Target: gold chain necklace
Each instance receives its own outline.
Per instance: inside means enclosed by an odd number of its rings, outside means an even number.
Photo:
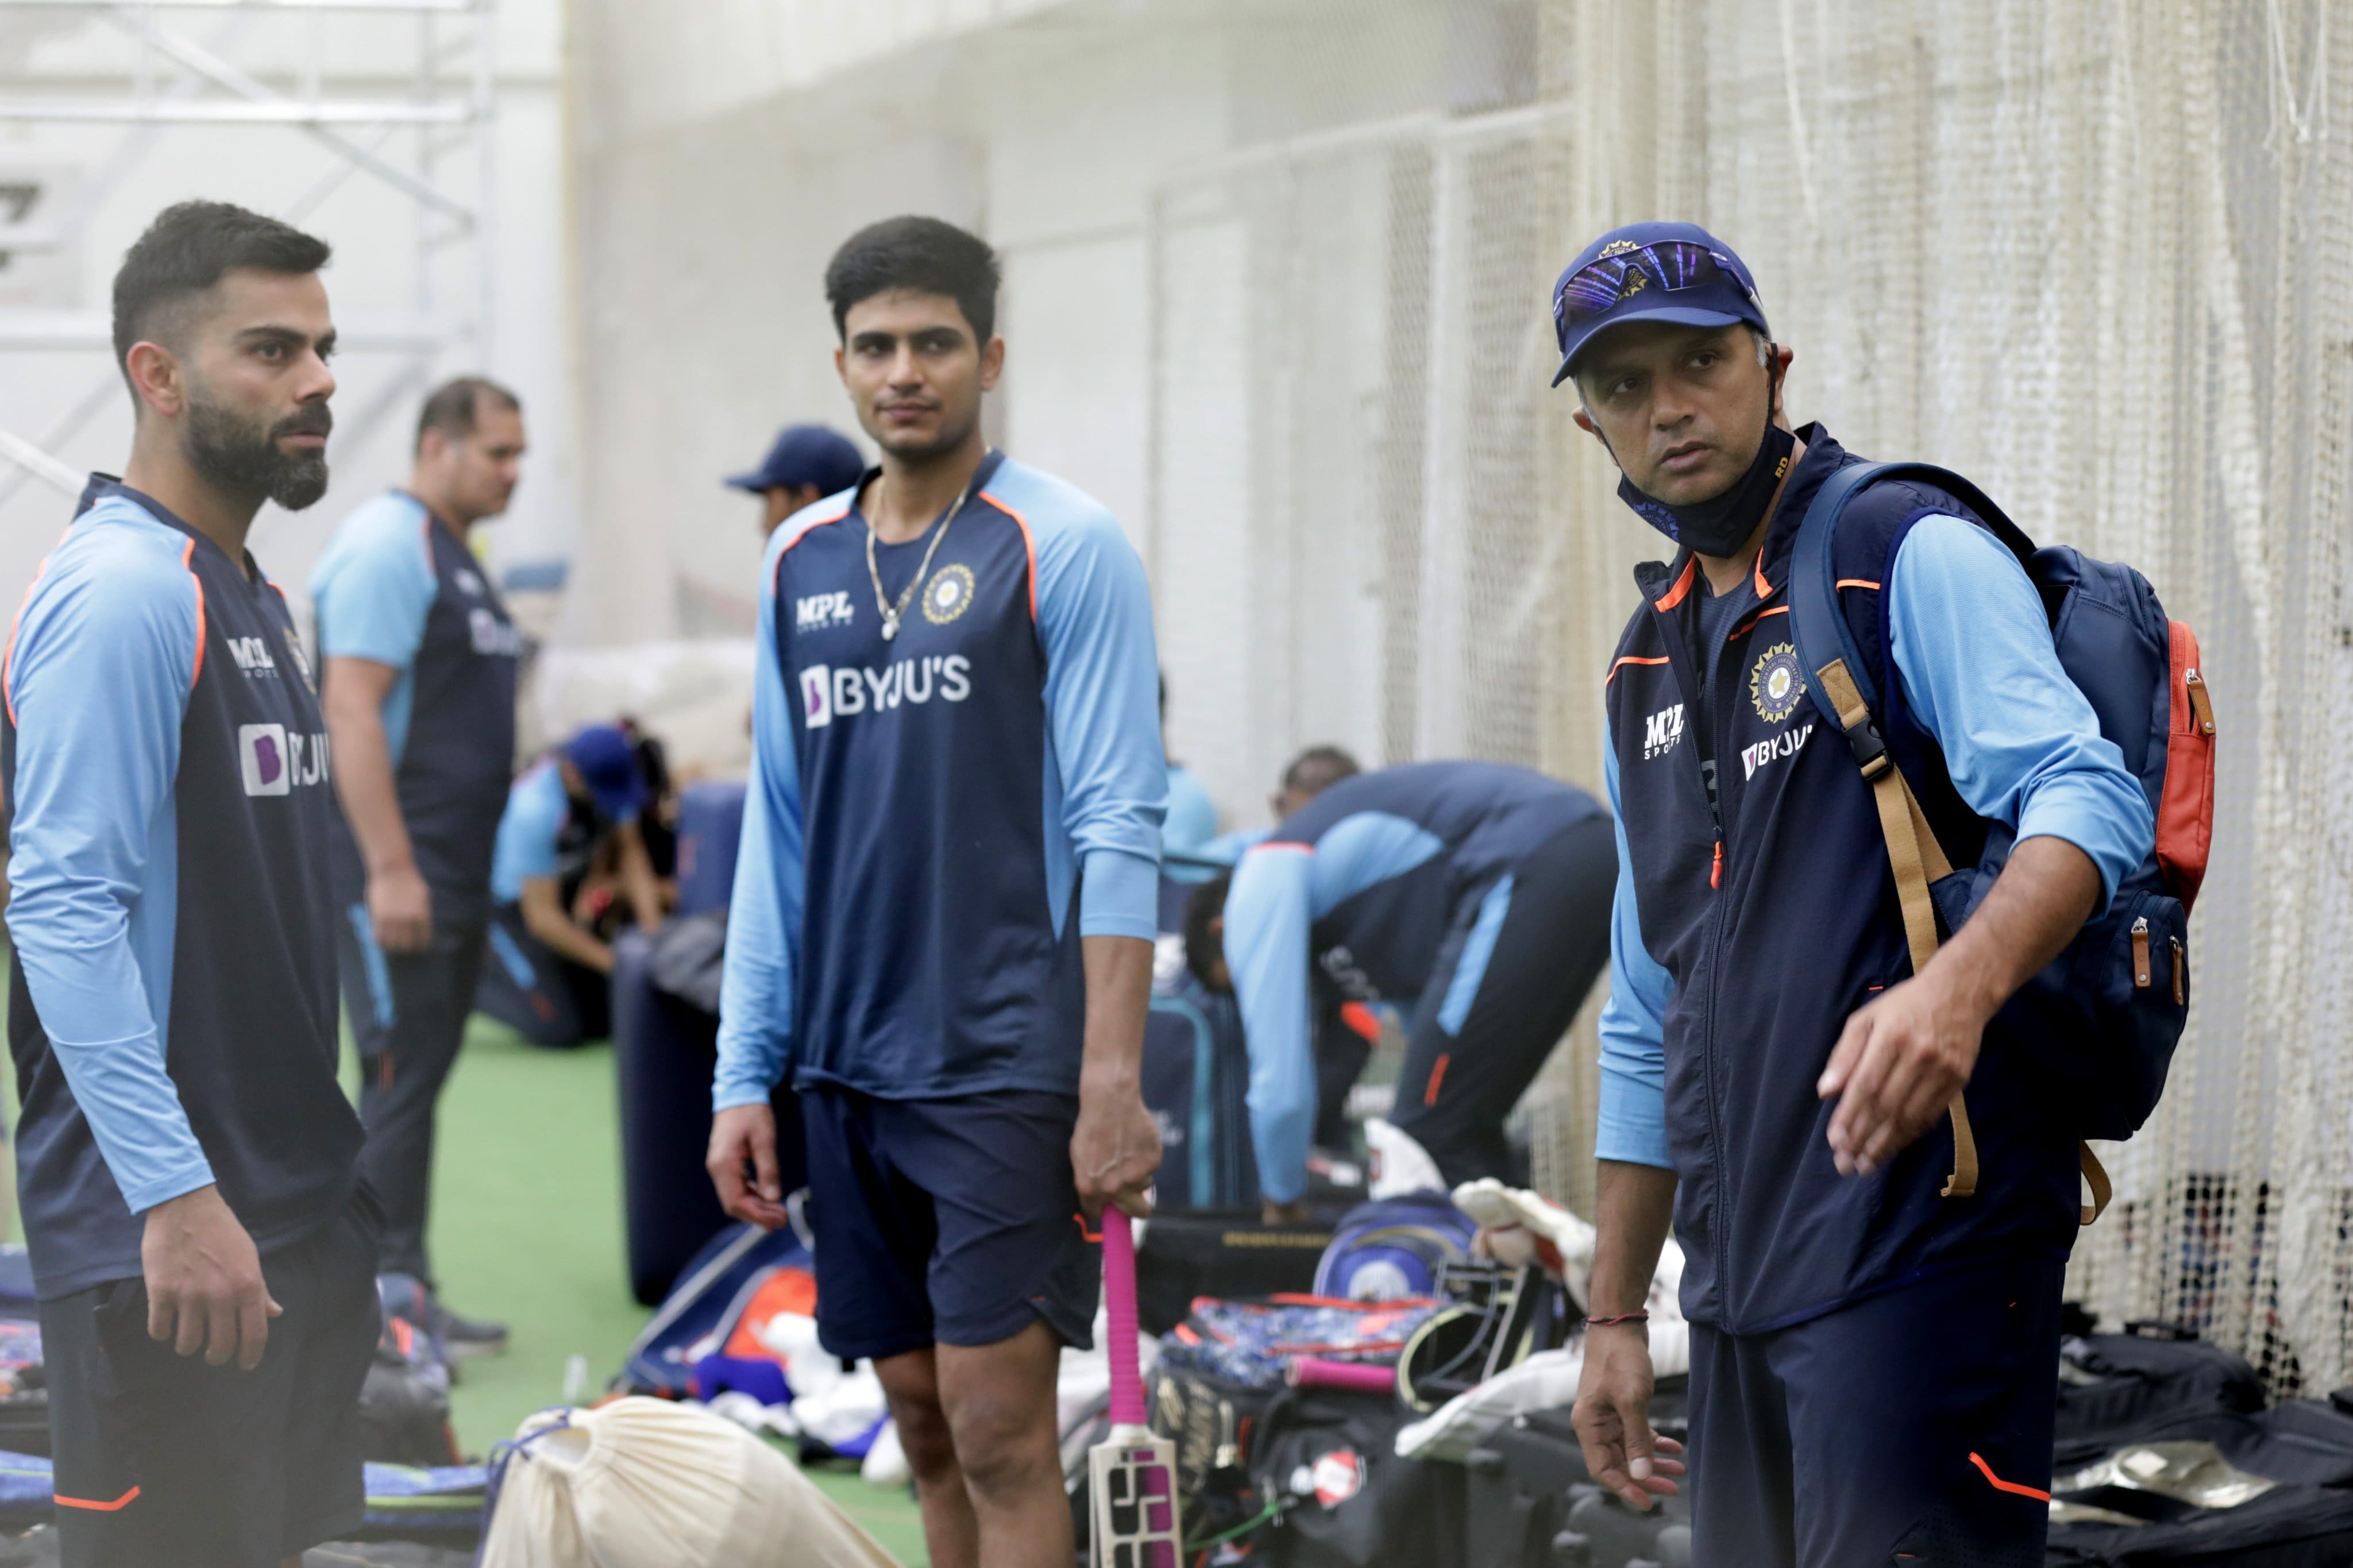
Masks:
[[[895,639],[902,619],[920,584],[923,582],[937,549],[956,516],[971,500],[978,479],[977,469],[973,479],[932,528],[933,538],[913,578],[893,605],[886,596],[877,566],[875,529],[869,520],[865,546],[865,556],[881,622],[881,636],[886,642]],[[885,480],[878,477],[876,483],[877,511]]]

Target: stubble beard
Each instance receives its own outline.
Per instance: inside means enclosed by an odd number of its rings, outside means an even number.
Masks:
[[[266,499],[289,510],[301,510],[320,500],[328,487],[329,472],[324,450],[286,453],[276,443],[286,436],[305,433],[325,435],[332,427],[332,416],[323,404],[310,405],[289,418],[260,431],[194,389],[185,426],[184,449],[190,464],[201,477],[222,490],[258,504]]]

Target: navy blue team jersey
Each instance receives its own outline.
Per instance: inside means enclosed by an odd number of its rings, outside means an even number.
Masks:
[[[764,1102],[780,1077],[907,1100],[1016,1089],[1076,1093],[1083,1028],[1082,935],[1155,936],[1158,834],[1166,789],[1149,595],[1140,563],[1110,514],[1071,486],[991,453],[910,602],[894,640],[885,640],[867,563],[868,529],[851,491],[817,504],[776,531],[765,563],[754,715],[755,757],[729,928],[715,1106]],[[895,605],[934,540],[877,549],[882,587]]]
[[[1224,910],[1224,947],[1250,1044],[1252,1117],[1261,1175],[1276,1197],[1290,1199],[1288,1173],[1303,1173],[1316,1103],[1314,1054],[1310,1047],[1312,990],[1317,984],[1344,1000],[1412,1003],[1425,991],[1470,900],[1479,903],[1478,921],[1461,952],[1438,1024],[1451,1033],[1461,1028],[1510,907],[1514,870],[1567,828],[1605,815],[1592,795],[1525,768],[1480,761],[1449,760],[1404,764],[1356,774],[1328,787],[1242,856]]]
[[[341,1214],[355,1185],[361,1126],[336,1081],[338,1043],[328,843],[334,808],[329,747],[297,633],[280,590],[142,494],[100,477],[25,600],[0,677],[7,715],[0,743],[8,784],[12,951],[9,1036],[23,1110],[19,1138],[20,1202],[37,1285],[44,1300],[141,1273],[142,1212],[213,1183],[264,1253],[297,1241]]]
[[[493,848],[513,769],[516,689],[522,641],[501,600],[462,541],[412,495],[392,490],[361,506],[339,527],[313,570],[311,585],[322,655],[364,658],[400,671],[384,703],[383,718],[394,763],[398,803],[419,872],[431,890],[435,920],[442,924],[478,924],[487,918]],[[355,846],[339,826],[339,885],[345,901],[362,897],[364,878]]]

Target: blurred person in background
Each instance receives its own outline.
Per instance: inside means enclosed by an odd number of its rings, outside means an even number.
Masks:
[[[434,391],[421,410],[408,485],[365,501],[343,522],[322,552],[310,580],[322,662],[320,691],[336,760],[337,787],[348,829],[340,858],[338,942],[346,1008],[362,1065],[360,1110],[368,1133],[364,1165],[386,1210],[381,1270],[433,1284],[426,1247],[437,1106],[473,1005],[490,917],[491,855],[513,765],[517,677],[522,641],[470,546],[472,528],[508,509],[526,446],[522,409],[514,394],[481,377],[462,377]],[[452,1313],[434,1295],[428,1325],[458,1355],[503,1349],[507,1329]]]
[[[835,430],[818,424],[797,424],[786,426],[777,436],[758,468],[726,479],[726,485],[759,496],[763,506],[761,527],[765,539],[792,514],[857,484],[866,466],[855,445]]]
[[[640,828],[654,796],[640,752],[622,727],[587,726],[522,774],[512,786],[498,831],[491,881],[495,910],[476,1008],[518,1030],[533,1046],[566,1047],[609,1035],[609,986],[615,958],[598,909],[582,907],[575,896],[609,862],[618,903],[649,935],[661,927],[667,902]]]
[[[842,382],[883,460],[857,489],[797,515],[772,538],[761,578],[754,762],[726,942],[709,1171],[728,1212],[772,1228],[786,1223],[770,1090],[788,1074],[798,1091],[817,1226],[819,1338],[832,1355],[873,1359],[914,1477],[932,1563],[942,1568],[1070,1568],[1073,1536],[1059,1447],[1054,1388],[1063,1347],[1091,1348],[1102,1263],[1084,1217],[1112,1204],[1142,1215],[1161,1149],[1139,1082],[1153,959],[1165,765],[1155,713],[1155,662],[1148,582],[1116,519],[1074,487],[988,448],[980,417],[1007,352],[995,329],[999,268],[984,240],[936,219],[902,216],[868,227],[846,241],[827,269]]]
[[[1269,797],[1271,818],[1269,826],[1236,829],[1208,839],[1198,847],[1199,858],[1231,867],[1250,848],[1268,839],[1276,825],[1295,815],[1324,790],[1363,771],[1353,754],[1338,745],[1321,743],[1304,748],[1286,764],[1280,776],[1276,791]]]
[[[1204,984],[1239,999],[1251,1070],[1247,1100],[1267,1220],[1303,1220],[1310,1139],[1329,1110],[1335,1086],[1320,1074],[1314,1025],[1347,1003],[1409,1006],[1408,1045],[1391,1121],[1431,1156],[1447,1187],[1487,1176],[1525,1186],[1504,1122],[1565,1032],[1606,960],[1617,858],[1609,816],[1587,792],[1526,769],[1482,762],[1438,760],[1359,773],[1325,788],[1242,858],[1240,867],[1195,890],[1185,918],[1187,965]]]
[[[356,1529],[364,1509],[358,1398],[379,1334],[374,1276],[379,1215],[359,1172],[362,1129],[337,1081],[330,749],[292,616],[245,546],[260,505],[308,508],[324,492],[335,331],[320,276],[329,246],[277,221],[225,204],[190,202],[165,210],[131,248],[113,281],[114,348],[136,415],[125,479],[95,476],[21,610],[0,678],[13,895],[10,1040],[21,1094],[22,1212],[39,1307],[59,1552],[66,1568],[246,1568],[297,1563],[306,1548]]]

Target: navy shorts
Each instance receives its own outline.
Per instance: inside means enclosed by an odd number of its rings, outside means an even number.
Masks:
[[[356,1531],[364,1510],[359,1395],[380,1335],[375,1276],[380,1219],[373,1196],[363,1186],[342,1215],[312,1236],[261,1258],[266,1282],[284,1313],[271,1322],[261,1364],[251,1373],[185,1356],[146,1336],[147,1292],[140,1278],[114,1280],[39,1304],[49,1392],[60,1557],[65,1568],[257,1568]]]
[[[1696,1568],[1878,1568],[1883,1564],[1964,1564],[1970,1568],[2042,1568],[2048,1523],[2063,1260],[2021,1255],[1937,1274],[1785,1330],[1748,1336],[1693,1325],[1689,1479]]]
[[[941,1343],[974,1348],[1003,1342],[1041,1319],[1066,1345],[1088,1350],[1100,1289],[1101,1250],[1080,1215],[1068,1150],[1078,1113],[1075,1097],[1008,1089],[944,1100],[891,1101],[836,1088],[810,1087],[799,1094],[806,1127],[821,1343],[836,1356],[878,1360]]]

